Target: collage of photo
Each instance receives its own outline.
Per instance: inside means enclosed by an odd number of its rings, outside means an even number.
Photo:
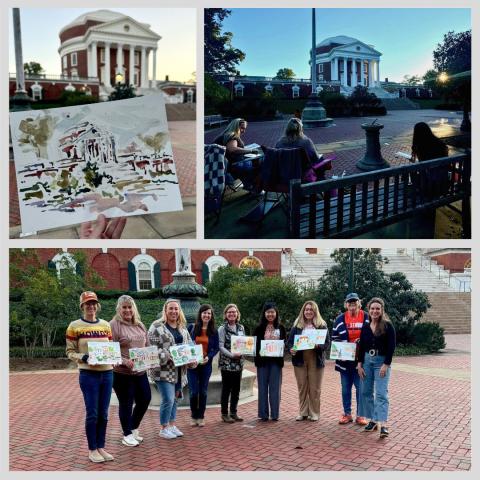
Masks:
[[[472,26],[478,13],[476,3],[403,6],[355,6],[314,4],[299,9],[287,1],[266,7],[247,0],[244,5],[211,8],[208,4],[127,8],[1,7],[8,22],[9,121],[8,202],[9,229],[3,264],[8,280],[8,376],[4,452],[6,473],[63,471],[128,472],[285,472],[472,472],[471,426],[472,260]]]

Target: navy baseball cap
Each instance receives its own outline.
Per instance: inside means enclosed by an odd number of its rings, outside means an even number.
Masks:
[[[353,292],[346,294],[346,296],[345,301],[348,302],[352,301],[356,301],[360,300],[358,294]]]

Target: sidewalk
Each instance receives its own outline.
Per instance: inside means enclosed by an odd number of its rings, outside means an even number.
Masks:
[[[342,427],[337,423],[341,410],[340,381],[331,361],[327,362],[322,391],[322,410],[319,422],[297,422],[293,419],[297,413],[297,391],[292,365],[287,361],[284,370],[280,422],[257,423],[257,401],[240,405],[239,412],[246,421],[230,425],[221,423],[219,406],[207,408],[205,428],[189,426],[189,409],[180,409],[177,424],[186,436],[169,441],[158,438],[158,411],[149,410],[140,427],[145,440],[139,448],[122,447],[117,407],[111,406],[106,448],[116,457],[114,462],[95,464],[88,462],[84,425],[84,406],[78,383],[78,375],[75,371],[20,373],[10,375],[10,469],[15,471],[30,470],[87,470],[104,471],[139,470],[143,471],[170,470],[205,470],[209,471],[232,470],[289,470],[296,471],[329,470],[335,471],[368,470],[460,471],[471,469],[470,420],[470,335],[447,336],[447,350],[441,354],[419,357],[395,357],[390,385],[390,437],[381,441],[376,433],[364,433],[361,428],[351,424]]]

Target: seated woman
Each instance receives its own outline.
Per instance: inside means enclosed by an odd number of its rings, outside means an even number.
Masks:
[[[237,178],[240,178],[244,184],[244,189],[251,190],[253,187],[255,174],[253,173],[254,167],[252,161],[244,158],[245,154],[257,153],[257,150],[245,148],[245,145],[241,137],[245,132],[247,128],[247,121],[241,118],[236,118],[229,123],[225,129],[219,136],[215,138],[214,143],[226,147],[227,171],[227,183],[233,183],[232,175]]]
[[[309,163],[303,166],[303,181],[309,181],[324,180],[324,170],[328,167],[325,167],[321,170],[315,170],[315,166],[320,162],[320,158],[311,139],[304,134],[303,129],[303,124],[299,118],[293,117],[287,123],[284,134],[276,143],[275,148],[289,149],[296,148],[304,148],[307,154]]]
[[[436,137],[427,123],[423,122],[418,122],[414,127],[412,146],[412,162],[418,161],[420,162],[448,156],[448,147],[443,141]],[[445,193],[448,188],[448,172],[447,167],[439,167],[419,176],[419,187],[422,193],[428,198],[435,197],[440,194]]]

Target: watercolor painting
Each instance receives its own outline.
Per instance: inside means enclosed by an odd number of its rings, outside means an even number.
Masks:
[[[284,346],[285,344],[283,340],[261,340],[260,356],[269,357],[283,357],[284,353]]]
[[[118,365],[122,363],[120,348],[120,342],[88,342],[88,353],[89,357],[88,362],[91,365]]]
[[[231,335],[231,353],[238,353],[244,355],[255,355],[256,337],[252,336],[239,336]]]
[[[65,226],[93,220],[101,213],[108,217],[129,216],[183,210],[169,135],[164,101],[161,95],[150,95],[124,100],[53,109],[9,113],[15,161],[22,228],[24,233]]]
[[[129,357],[134,363],[133,367],[133,371],[138,371],[138,372],[147,370],[151,368],[158,367],[160,364],[158,353],[158,347],[154,346],[148,346],[150,347],[134,348],[129,349]]]
[[[332,360],[346,360],[353,361],[355,360],[356,348],[357,344],[352,342],[337,342],[333,341],[331,345],[330,358]]]

